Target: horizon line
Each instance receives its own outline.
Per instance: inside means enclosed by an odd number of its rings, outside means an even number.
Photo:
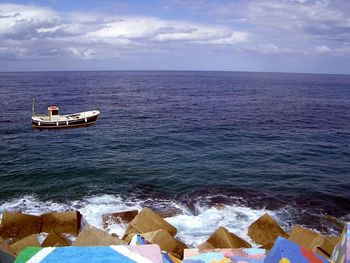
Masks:
[[[7,71],[0,71],[0,73],[33,73],[66,72],[143,72],[155,72],[159,71],[166,72],[223,72],[250,73],[263,73],[286,74],[300,74],[321,75],[346,75],[344,76],[350,75],[350,73],[333,73],[311,72],[299,72],[277,71],[262,71],[228,70],[203,70],[169,69],[114,69],[102,70],[96,69],[98,70],[29,70]]]

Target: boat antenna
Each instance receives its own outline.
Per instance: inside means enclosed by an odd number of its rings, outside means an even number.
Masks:
[[[32,102],[32,116],[36,115],[35,114],[35,100],[33,97]]]

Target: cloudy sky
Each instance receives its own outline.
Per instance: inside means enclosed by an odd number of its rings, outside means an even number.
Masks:
[[[350,74],[350,0],[146,0],[104,0],[100,1],[88,0],[19,1],[0,1],[0,71],[63,70],[158,70],[215,70],[344,73]]]

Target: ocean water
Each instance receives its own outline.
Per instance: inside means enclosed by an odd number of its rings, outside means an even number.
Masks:
[[[108,72],[56,72],[0,73],[0,213],[6,209],[38,214],[50,210],[80,209],[86,222],[102,228],[101,214],[146,206],[161,211],[175,211],[176,215],[166,219],[178,228],[180,238],[192,246],[204,241],[220,224],[247,238],[247,226],[267,211],[288,231],[293,224],[300,224],[328,234],[339,234],[340,226],[327,215],[350,221],[350,75],[285,74],[277,73],[148,71],[112,71]],[[97,109],[102,112],[95,126],[73,129],[41,131],[31,129],[31,101],[34,96],[36,100],[36,112],[46,113],[48,104],[58,104],[61,114]],[[108,231],[122,234],[125,226],[111,225]]]

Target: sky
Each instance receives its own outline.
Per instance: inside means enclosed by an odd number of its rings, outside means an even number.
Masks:
[[[350,0],[344,0],[143,0],[76,0],[0,1],[0,71],[92,70],[191,70],[289,72],[350,74]]]

